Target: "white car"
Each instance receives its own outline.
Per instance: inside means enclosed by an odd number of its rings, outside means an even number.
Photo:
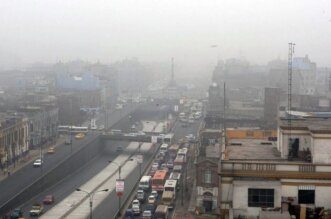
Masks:
[[[136,199],[132,201],[132,206],[136,205],[140,206],[140,201],[137,199]]]
[[[33,166],[36,167],[40,167],[41,166],[43,162],[42,159],[38,159],[34,161]]]
[[[142,219],[151,219],[152,217],[153,216],[151,211],[149,210],[145,210],[142,215]]]

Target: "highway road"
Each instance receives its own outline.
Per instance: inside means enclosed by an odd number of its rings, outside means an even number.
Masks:
[[[185,136],[189,134],[194,134],[196,137],[199,130],[201,123],[202,120],[201,119],[197,121],[196,121],[192,124],[188,124],[188,126],[186,127],[182,127],[182,123],[178,122],[176,122],[172,130],[175,134],[175,143],[180,139],[185,137]],[[130,180],[130,183],[132,183],[132,185],[138,181],[139,179],[139,177],[135,177],[134,179]],[[177,198],[177,202],[181,197],[181,191],[178,191]],[[143,203],[141,208],[142,212],[145,208],[147,202]],[[170,212],[169,218],[172,218],[172,213],[173,215],[174,210]],[[161,194],[159,194],[158,202],[159,201],[161,200]],[[141,218],[142,214],[139,216],[134,217],[137,219]],[[126,204],[127,205],[130,203],[132,203],[132,199]],[[134,190],[134,194],[136,194],[137,188]]]
[[[98,132],[90,132],[84,139],[78,140],[73,138],[73,142],[72,146],[62,144],[56,147],[56,153],[52,155],[44,154],[44,162],[41,168],[33,168],[33,161],[16,172],[9,177],[4,180],[0,182],[0,206],[2,206],[9,200],[21,191],[25,189],[29,185],[35,181],[43,174],[49,171],[55,167],[59,163],[71,156],[71,150],[73,153],[78,150],[84,145],[98,137]],[[115,111],[108,116],[109,124],[113,125],[119,121],[123,117],[133,110],[139,106],[136,104],[128,105],[128,106],[120,111]],[[47,150],[46,148],[43,148],[43,152]]]
[[[56,185],[51,188],[48,188],[44,191],[38,194],[33,198],[27,202],[22,206],[26,218],[30,218],[27,213],[31,207],[35,203],[42,203],[43,198],[47,195],[52,194],[55,198],[57,204],[59,202],[63,199],[82,185],[91,178],[97,174],[97,173],[108,165],[109,165],[108,161],[115,159],[118,154],[115,149],[118,142],[109,142],[109,147],[105,150],[98,154],[95,158],[91,160],[75,172],[65,178],[60,180]],[[52,205],[45,205],[45,212],[51,208],[54,204]],[[128,143],[120,142],[123,148],[127,147]]]

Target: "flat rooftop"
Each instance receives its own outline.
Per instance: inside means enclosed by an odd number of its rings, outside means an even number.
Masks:
[[[276,142],[273,142],[264,140],[250,139],[231,139],[228,144],[226,148],[226,156],[227,160],[283,160],[280,155],[280,154],[277,149]]]
[[[292,130],[304,130],[313,132],[330,133],[331,133],[331,119],[329,118],[302,118],[300,119],[292,119],[291,122],[291,126]],[[288,125],[288,120],[286,119],[282,119],[280,120],[279,121],[279,127],[282,129],[287,130],[289,126]]]

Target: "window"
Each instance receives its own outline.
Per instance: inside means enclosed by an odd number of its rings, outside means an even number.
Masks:
[[[204,175],[204,183],[211,183],[211,170],[207,169],[209,170],[205,170]]]
[[[274,207],[274,189],[248,189],[248,206],[251,207]]]
[[[298,194],[298,198],[299,204],[314,204],[315,202],[315,190],[314,186],[299,186]]]

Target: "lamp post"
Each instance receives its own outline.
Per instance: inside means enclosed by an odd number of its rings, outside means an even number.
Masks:
[[[118,179],[120,182],[121,178],[121,171],[122,165],[118,164],[118,163],[113,161],[109,161],[109,163],[115,164],[118,168]],[[118,195],[118,217],[122,216],[121,215],[120,208],[121,210],[121,197],[122,196]],[[132,161],[133,159],[131,158],[128,160]]]
[[[102,192],[108,192],[109,190],[110,189],[105,189],[97,191],[91,192],[86,191],[79,188],[77,188],[76,191],[78,191],[83,192],[87,194],[89,198],[90,214],[90,219],[92,219],[92,215],[93,203],[93,198],[95,194],[95,193]]]

